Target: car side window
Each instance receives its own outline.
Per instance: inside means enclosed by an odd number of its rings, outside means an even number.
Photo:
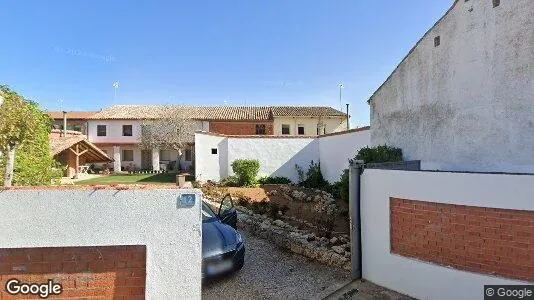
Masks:
[[[225,196],[221,202],[221,204],[219,210],[219,215],[221,215],[232,208],[233,208],[233,202],[231,197],[229,194]]]

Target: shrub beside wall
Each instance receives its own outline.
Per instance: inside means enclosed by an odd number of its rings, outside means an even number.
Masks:
[[[252,186],[256,183],[256,179],[260,168],[260,164],[258,160],[238,159],[231,163],[233,172],[236,174],[238,181],[239,186]]]
[[[382,146],[369,147],[365,147],[359,150],[359,151],[355,158],[357,160],[362,160],[366,163],[376,163],[391,162],[402,161],[403,159],[402,150],[399,148],[390,147],[386,145],[380,145]]]
[[[263,184],[290,184],[291,182],[291,180],[289,178],[281,176],[277,176],[273,177],[263,177],[258,180],[258,183]]]

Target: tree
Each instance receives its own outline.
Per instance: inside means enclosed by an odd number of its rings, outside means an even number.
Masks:
[[[49,136],[52,125],[52,120],[47,114],[43,113],[35,103],[30,102],[31,117],[37,121],[37,125],[31,138],[28,139],[18,148],[15,160],[16,171],[14,172],[13,185],[49,185],[53,180],[62,178],[63,173],[61,170],[55,169],[56,162],[50,152],[50,143]]]
[[[4,186],[11,186],[13,179],[15,163],[15,157],[17,149],[25,142],[32,139],[39,127],[39,121],[34,115],[32,108],[33,103],[27,103],[22,97],[5,85],[1,85],[0,89],[2,92],[3,101],[0,107],[0,147],[3,153],[6,153],[6,160],[4,176]]]
[[[163,106],[159,111],[154,119],[146,119],[142,120],[141,125],[140,144],[141,148],[149,150],[158,149],[172,149],[177,151],[178,155],[176,163],[176,169],[179,170],[179,163],[186,147],[194,142],[194,133],[196,129],[196,123],[189,117],[191,113],[187,108],[180,106]]]

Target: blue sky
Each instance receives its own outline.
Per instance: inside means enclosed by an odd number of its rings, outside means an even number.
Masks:
[[[2,45],[0,49],[0,83],[7,84],[27,98],[37,101],[43,108],[51,110],[98,110],[113,104],[162,104],[177,103],[195,105],[324,105],[340,108],[338,83],[344,83],[343,103],[351,103],[352,126],[369,124],[369,111],[366,101],[419,39],[452,5],[453,0],[372,0],[274,0],[124,1],[45,1],[3,0],[0,27],[2,31]],[[120,83],[116,99],[112,85],[116,80]]]

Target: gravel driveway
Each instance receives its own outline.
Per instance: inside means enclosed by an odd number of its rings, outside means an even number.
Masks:
[[[245,264],[242,270],[228,277],[209,281],[204,283],[202,293],[203,299],[321,299],[345,285],[350,281],[350,274],[346,271],[326,266],[309,260],[302,256],[287,252],[281,249],[265,240],[255,237],[246,231],[240,230],[245,242],[246,249]]]

